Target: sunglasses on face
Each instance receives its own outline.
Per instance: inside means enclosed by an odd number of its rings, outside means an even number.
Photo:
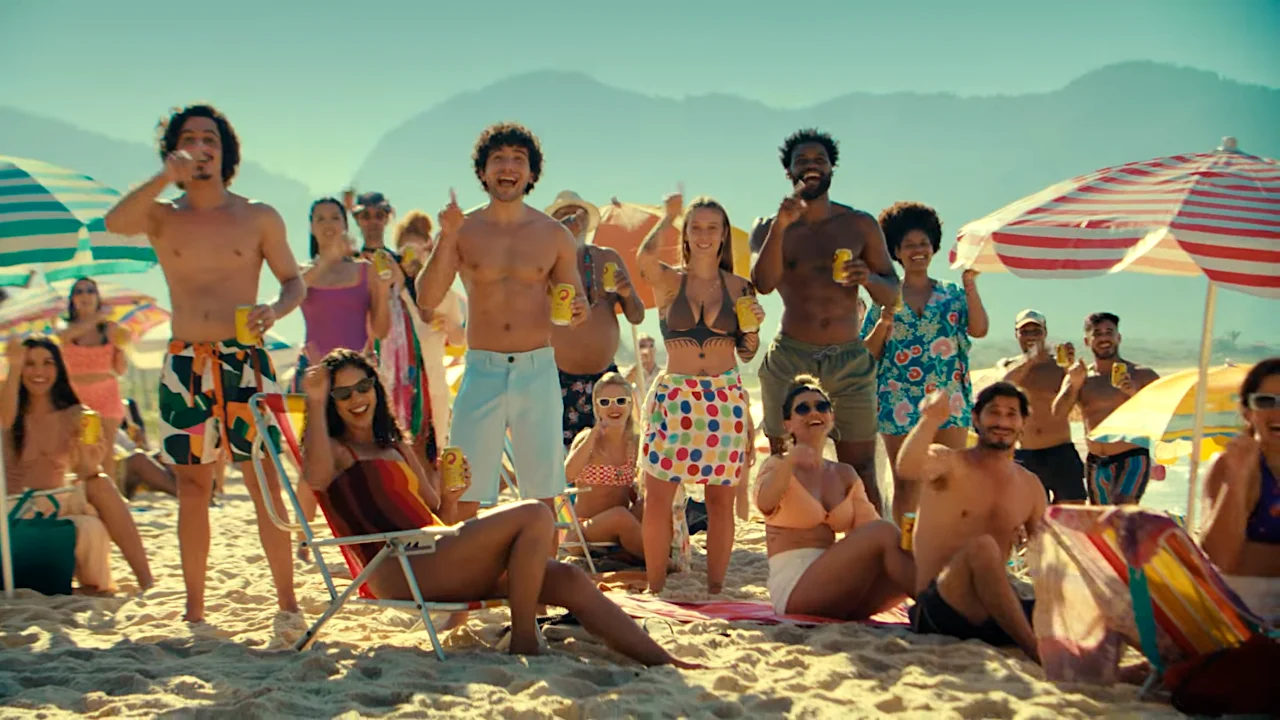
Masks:
[[[356,214],[356,217],[362,219],[369,219],[377,221],[385,221],[388,217],[388,213],[380,210],[366,210]]]
[[[97,295],[97,289],[92,287],[81,287],[73,289],[72,294],[73,296],[90,295]]]
[[[623,396],[618,397],[602,397],[597,400],[597,403],[600,407],[605,408],[615,405],[618,407],[625,407],[630,403],[630,398]]]
[[[828,401],[823,400],[815,402],[812,406],[807,402],[801,402],[796,405],[793,411],[795,415],[803,417],[813,412],[824,413],[829,413],[832,409],[832,404]]]
[[[1248,408],[1255,411],[1274,410],[1280,407],[1280,395],[1263,393],[1254,393],[1249,396],[1246,404]]]
[[[356,393],[363,394],[369,392],[373,387],[375,380],[373,377],[367,377],[352,385],[334,388],[331,392],[331,396],[336,400],[343,401],[350,399],[352,395]]]

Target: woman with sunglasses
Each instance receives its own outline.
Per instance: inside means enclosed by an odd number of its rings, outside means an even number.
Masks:
[[[747,480],[747,466],[754,458],[749,426],[749,407],[736,362],[749,362],[759,349],[758,326],[765,316],[748,281],[733,274],[731,226],[724,207],[706,196],[693,201],[685,211],[681,194],[675,192],[664,199],[664,215],[642,243],[636,255],[642,277],[654,288],[660,310],[659,323],[668,357],[666,373],[657,378],[646,402],[641,458],[646,506],[643,529],[649,590],[657,594],[665,588],[669,551],[676,522],[672,512],[677,492],[684,483],[704,485],[707,515],[707,589],[713,595],[722,591],[734,539],[734,486]],[[754,329],[741,327],[736,301],[750,296],[746,309],[754,318]],[[679,243],[681,264],[673,267],[662,260],[661,248]],[[683,214],[683,228],[675,226]]]
[[[127,342],[128,332],[110,320],[110,311],[103,308],[97,284],[93,279],[85,277],[77,280],[72,286],[68,300],[67,326],[59,335],[64,360],[71,385],[82,403],[101,416],[104,428],[115,429],[123,422],[124,411],[118,379],[126,373],[128,364],[123,345]],[[111,451],[114,432],[103,432],[104,469],[112,478],[117,477],[116,459]]]
[[[591,393],[596,426],[582,430],[574,439],[565,460],[566,477],[572,485],[585,490],[576,497],[575,511],[582,524],[585,539],[589,542],[619,543],[626,552],[638,558],[644,558],[641,520],[643,511],[636,485],[636,470],[639,441],[632,410],[634,388],[617,372],[609,372],[597,380]]]
[[[1202,540],[1203,550],[1224,574],[1226,580],[1251,610],[1273,622],[1280,620],[1280,457],[1280,356],[1258,362],[1245,377],[1240,390],[1245,431],[1231,440],[1209,469],[1207,484],[1213,504]]]
[[[434,457],[425,467],[410,448],[389,409],[386,392],[367,358],[349,350],[335,350],[306,373],[307,419],[303,434],[303,476],[317,497],[335,534],[342,537],[407,530],[445,524],[456,517],[458,500],[469,485],[469,468],[464,466],[464,487],[443,490]],[[698,666],[677,660],[660,647],[578,568],[546,558],[556,531],[551,511],[541,502],[532,500],[500,506],[462,524],[459,536],[440,538],[435,552],[409,558],[425,600],[459,602],[507,597],[511,609],[512,654],[538,654],[540,646],[534,608],[540,603],[565,607],[589,631],[617,651],[645,665],[670,664],[691,669]],[[372,574],[367,585],[376,598],[413,600],[404,572],[397,564],[385,564]],[[367,564],[380,549],[376,544],[351,546],[357,566]]]
[[[901,602],[915,585],[915,564],[911,555],[900,548],[900,532],[893,523],[881,519],[868,498],[862,481],[851,465],[823,459],[823,448],[834,423],[831,400],[813,377],[799,375],[783,401],[782,415],[790,446],[783,455],[770,457],[762,464],[756,485],[756,504],[765,517],[769,572],[768,589],[776,614],[801,614],[851,621],[864,620]]]

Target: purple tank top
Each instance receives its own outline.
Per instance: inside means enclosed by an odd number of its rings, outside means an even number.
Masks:
[[[368,340],[367,319],[371,304],[368,286],[368,266],[363,264],[360,279],[354,286],[339,288],[309,288],[301,307],[306,323],[306,341],[315,346],[321,356],[341,347],[363,352]]]
[[[1261,475],[1261,491],[1259,499],[1249,516],[1246,527],[1246,538],[1253,542],[1273,544],[1280,544],[1280,484],[1272,473],[1264,457],[1260,455]]]

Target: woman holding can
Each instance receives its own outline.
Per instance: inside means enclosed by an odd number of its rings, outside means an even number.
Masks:
[[[681,262],[678,267],[664,263],[658,253],[665,240],[677,233],[675,223],[682,213],[683,197],[678,193],[666,197],[664,215],[639,248],[637,257],[641,275],[652,286],[658,299],[660,326],[668,354],[667,371],[656,380],[645,410],[641,454],[646,508],[642,528],[649,589],[656,593],[664,589],[673,524],[671,509],[678,489],[685,483],[704,484],[708,517],[707,544],[707,590],[714,595],[722,590],[734,536],[734,485],[746,480],[744,470],[753,454],[749,434],[749,407],[737,369],[737,361],[750,362],[759,348],[758,330],[764,314],[748,281],[732,274],[731,227],[724,207],[710,198],[698,198],[686,210],[680,232]]]

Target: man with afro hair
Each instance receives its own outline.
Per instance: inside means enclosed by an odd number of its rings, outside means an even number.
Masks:
[[[578,243],[562,223],[524,202],[543,171],[541,142],[525,127],[515,123],[498,123],[483,130],[471,156],[478,181],[489,196],[488,204],[464,214],[453,193],[439,216],[439,235],[434,252],[417,277],[417,302],[428,311],[438,306],[456,277],[460,275],[468,296],[466,369],[453,408],[449,442],[462,450],[472,469],[472,484],[459,501],[460,520],[475,516],[480,506],[497,504],[502,456],[508,431],[522,496],[550,503],[565,490],[564,447],[561,436],[562,398],[552,340],[550,287],[562,283],[575,288],[571,326],[582,325],[589,311],[578,266]]]
[[[883,506],[875,476],[876,418],[875,360],[860,341],[859,292],[864,286],[875,303],[892,306],[898,298],[899,284],[879,226],[873,215],[829,200],[828,192],[839,157],[838,143],[828,134],[815,129],[802,129],[784,140],[779,157],[791,188],[774,216],[757,220],[749,237],[753,256],[752,279],[762,295],[778,290],[784,305],[781,330],[766,352],[759,371],[765,416],[763,425],[774,455],[783,451],[782,401],[793,378],[801,374],[815,375],[831,395],[836,417],[834,432],[838,459],[853,466],[864,481],[869,500],[880,510]]]

